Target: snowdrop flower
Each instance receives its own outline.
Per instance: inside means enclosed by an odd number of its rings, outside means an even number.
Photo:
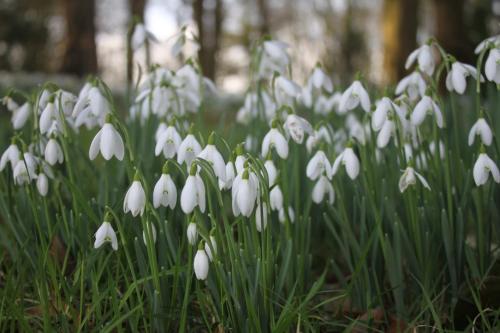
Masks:
[[[313,133],[314,134],[309,136],[306,142],[306,146],[308,153],[311,153],[314,148],[321,141],[325,142],[326,144],[330,144],[332,143],[332,139],[328,129],[326,126],[321,126],[319,129],[314,131]]]
[[[94,160],[100,151],[102,155],[105,160],[110,160],[114,155],[119,161],[123,160],[124,156],[124,143],[120,134],[115,128],[110,121],[109,116],[106,122],[103,126],[96,134],[94,138],[91,143],[89,151],[89,159]]]
[[[137,50],[145,44],[146,40],[148,40],[156,42],[157,40],[155,36],[145,28],[144,24],[140,23],[139,23],[135,25],[133,33],[131,37],[131,46],[132,50],[136,51]]]
[[[72,112],[77,101],[77,97],[73,94],[69,92],[60,89],[55,93],[56,103],[56,108],[60,111],[66,116],[71,116]]]
[[[267,40],[262,43],[261,52],[261,58],[258,72],[260,77],[268,77],[270,73],[277,72],[281,74],[285,72],[287,67],[290,62],[290,58],[287,52],[288,46],[286,43],[276,40]]]
[[[195,245],[198,238],[197,226],[193,219],[189,224],[186,231],[188,242],[191,245]]]
[[[283,208],[279,211],[278,218],[281,223],[286,223],[284,222],[288,219],[291,223],[294,223],[295,219],[295,216],[293,208],[290,205],[288,208],[288,216],[286,216],[285,209]]]
[[[157,136],[158,137],[155,149],[155,156],[159,156],[162,151],[165,158],[169,159],[175,156],[180,145],[182,140],[175,127],[173,126],[169,126]]]
[[[265,202],[261,203],[263,204],[258,203],[256,210],[255,218],[256,226],[257,231],[260,232],[265,229],[267,225],[268,215],[267,206]]]
[[[349,177],[353,180],[358,176],[360,168],[359,161],[356,155],[351,147],[347,146],[344,150],[335,160],[332,169],[332,175],[336,174],[341,164],[345,166],[345,169]]]
[[[60,116],[58,112],[57,111],[52,98],[47,104],[40,115],[39,124],[40,134],[44,134],[48,133],[50,129],[54,122],[58,124],[60,124]],[[60,129],[63,126],[59,126]]]
[[[376,108],[372,115],[372,121],[371,123],[373,130],[377,131],[381,130],[382,127],[386,121],[388,116],[391,112],[399,109],[399,106],[393,102],[387,97],[383,97],[377,104]]]
[[[317,179],[324,174],[331,180],[332,174],[332,168],[330,163],[323,150],[318,150],[308,163],[306,169],[306,176],[313,181]]]
[[[428,95],[425,95],[417,104],[414,109],[411,115],[411,123],[415,126],[420,126],[423,122],[425,118],[428,113],[434,113],[434,114],[438,127],[441,128],[444,126],[443,121],[443,117],[439,107]]]
[[[215,232],[215,229],[212,229],[210,233],[209,242],[205,243],[205,251],[210,261],[213,261],[215,253],[216,255],[217,253],[217,245],[216,240],[214,236]]]
[[[251,177],[247,167],[242,174],[240,174],[235,178],[232,189],[232,204],[233,214],[236,216],[242,215],[248,217],[250,217],[253,211],[257,197],[258,189],[256,182],[254,177]]]
[[[399,96],[406,92],[410,100],[413,101],[420,97],[423,97],[427,88],[426,82],[418,71],[416,71],[401,79],[396,87],[395,94]]]
[[[156,115],[160,117],[164,117],[166,115],[171,103],[175,96],[171,89],[164,84],[160,84],[154,88],[152,92],[151,105],[151,112]]]
[[[5,150],[0,159],[0,171],[3,171],[8,163],[10,163],[13,170],[20,158],[21,153],[19,149],[16,144],[12,143],[11,143],[7,149]]]
[[[377,137],[377,147],[379,148],[383,148],[387,146],[391,137],[395,132],[396,127],[391,117],[390,117],[385,120],[385,121]]]
[[[64,157],[62,149],[57,141],[53,138],[50,138],[45,148],[44,155],[46,161],[52,166],[53,166],[57,163],[61,163],[64,161]]]
[[[197,171],[198,167],[192,163],[189,176],[187,178],[183,189],[182,189],[180,202],[182,211],[186,214],[189,214],[193,212],[194,208],[198,206],[201,212],[204,213],[206,204],[205,197],[205,187],[203,182]]]
[[[415,185],[416,183],[417,177],[420,182],[421,182],[423,186],[429,190],[431,189],[428,183],[423,176],[414,170],[412,166],[408,166],[403,173],[404,174],[400,177],[399,184],[399,189],[402,194],[410,185]]]
[[[275,183],[277,179],[278,173],[278,171],[274,163],[271,159],[267,159],[264,164],[268,177],[269,183],[269,187],[272,187]]]
[[[473,174],[474,180],[477,186],[485,185],[489,177],[490,172],[493,178],[496,183],[500,183],[500,173],[498,168],[494,161],[485,153],[483,148],[473,168]]]
[[[157,235],[156,229],[153,223],[152,223],[148,221],[146,223],[146,228],[148,229],[143,230],[143,241],[146,246],[147,246],[148,242],[147,243],[148,238],[148,234],[149,232],[153,243],[156,243]]]
[[[184,139],[179,146],[177,153],[177,160],[179,164],[186,163],[189,168],[192,162],[201,151],[201,147],[199,143],[196,139],[194,135],[190,132]]]
[[[271,148],[274,148],[280,158],[285,159],[288,157],[289,150],[288,143],[286,139],[283,135],[277,128],[277,122],[273,120],[273,125],[269,132],[265,136],[262,141],[261,154],[263,157],[267,156]]]
[[[485,72],[486,78],[490,81],[494,82],[496,84],[500,84],[500,49],[496,48],[490,51],[487,59],[485,63]]]
[[[125,196],[123,207],[124,213],[130,212],[135,217],[140,214],[142,216],[144,212],[145,208],[146,200],[146,195],[139,178],[138,172],[137,171],[132,183]]]
[[[204,245],[201,241],[196,254],[197,255],[195,255],[193,264],[196,277],[199,280],[206,280],[208,275],[209,267],[209,259],[204,249]]]
[[[103,125],[108,114],[112,112],[108,101],[99,88],[100,87],[88,83],[82,88],[72,113],[72,117],[75,118],[75,125],[78,127],[84,123],[89,128],[93,127],[97,124]]]
[[[470,130],[468,138],[468,142],[469,146],[472,146],[474,142],[476,136],[479,135],[483,144],[487,146],[488,146],[492,143],[492,139],[493,135],[491,130],[487,123],[483,117],[480,117],[472,127]]]
[[[317,98],[313,108],[314,112],[321,115],[328,115],[333,109],[338,110],[338,105],[342,94],[336,91],[333,95],[328,98],[323,95],[321,95]],[[303,103],[308,107],[311,107],[311,105],[306,104],[306,102]]]
[[[332,185],[326,176],[322,175],[321,175],[313,188],[312,193],[312,199],[316,204],[320,204],[324,199],[326,195],[328,199],[327,199],[329,204],[333,204],[334,202],[335,197],[335,193]]]
[[[271,210],[280,211],[283,207],[283,194],[281,190],[279,185],[275,185],[271,191],[269,196],[270,198],[270,206]]]
[[[240,144],[238,144],[235,150],[237,155],[235,161],[235,166],[237,175],[238,174],[242,173],[244,170],[245,164],[247,160],[247,158],[243,155],[244,153],[243,146]]]
[[[197,157],[206,161],[209,162],[213,169],[216,176],[219,180],[225,181],[226,177],[226,165],[222,156],[214,144],[215,138],[215,134],[216,133],[212,132],[209,137],[208,142],[204,149],[199,153]]]
[[[446,78],[446,86],[449,91],[452,92],[454,91],[459,94],[464,94],[466,87],[466,80],[467,76],[471,76],[477,79],[477,73],[476,68],[470,65],[455,61],[453,64],[451,69]],[[481,83],[484,80],[481,74],[480,79]]]
[[[115,252],[118,248],[118,243],[116,235],[110,223],[105,219],[105,220],[99,228],[95,234],[95,238],[94,247],[96,249],[102,246],[105,242],[110,242],[112,247]]]
[[[494,36],[487,38],[478,44],[474,52],[477,54],[481,53],[483,50],[491,45],[494,47],[496,47],[500,46],[500,35],[495,35],[497,36]]]
[[[12,115],[11,122],[14,129],[17,130],[21,129],[26,123],[28,119],[31,114],[31,105],[28,101],[20,107],[14,110]]]
[[[36,158],[30,153],[28,152],[23,154],[23,159],[19,159],[16,164],[13,170],[14,183],[18,185],[23,185],[37,178],[36,170],[37,164]]]
[[[176,205],[177,197],[177,190],[175,185],[169,173],[168,166],[168,162],[166,162],[163,168],[162,173],[159,179],[155,185],[153,193],[153,205],[155,209],[161,206],[168,207],[174,209]]]
[[[284,128],[286,131],[295,142],[302,145],[304,138],[304,133],[311,135],[313,134],[313,129],[311,125],[307,120],[303,118],[293,114],[289,114],[286,119],[284,126]]]
[[[339,113],[343,114],[347,112],[356,108],[360,104],[365,112],[370,112],[370,99],[368,94],[361,82],[356,80],[344,91],[340,100],[339,105]]]
[[[416,60],[420,69],[424,72],[430,76],[432,76],[435,68],[435,63],[433,53],[430,45],[425,44],[413,51],[408,57],[405,64],[405,69],[409,69]]]
[[[319,64],[318,65],[317,64],[312,72],[312,73],[308,79],[307,86],[310,90],[314,90],[321,91],[322,89],[329,93],[332,93],[333,89],[333,85],[331,80],[329,76],[325,73]]]
[[[287,105],[292,106],[297,98],[301,92],[301,88],[294,82],[288,79],[283,76],[279,76],[274,79],[274,86],[273,88],[274,92],[274,96],[276,100],[278,106]]]
[[[10,112],[12,112],[20,107],[19,106],[10,96],[4,96],[1,101],[6,107]]]
[[[349,133],[349,137],[354,138],[361,144],[364,145],[366,142],[366,129],[363,125],[357,118],[354,114],[349,114],[346,119],[346,126],[348,129]]]
[[[235,166],[234,162],[230,160],[226,165],[226,177],[225,181],[223,181],[219,179],[219,189],[222,190],[227,189],[231,189],[232,187],[233,182],[235,178]]]
[[[37,179],[36,184],[37,189],[40,195],[44,197],[47,195],[49,187],[49,184],[47,176],[42,172],[37,175]]]

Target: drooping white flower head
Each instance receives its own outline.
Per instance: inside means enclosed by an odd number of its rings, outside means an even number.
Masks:
[[[474,180],[477,186],[480,186],[486,184],[490,173],[496,183],[500,183],[500,173],[498,168],[494,161],[484,152],[481,152],[474,166],[473,170],[473,174]]]
[[[262,232],[267,227],[268,215],[267,206],[265,202],[258,204],[256,210],[255,216],[256,228],[258,232]]]
[[[217,253],[217,245],[215,237],[215,229],[212,229],[210,233],[209,241],[205,243],[205,251],[210,261],[213,261],[214,257]]]
[[[392,117],[390,117],[385,120],[381,129],[377,137],[377,146],[378,148],[382,148],[386,147],[389,142],[390,138],[395,134],[396,127],[392,119]]]
[[[481,140],[481,141],[484,145],[489,146],[492,142],[493,135],[491,130],[487,123],[483,117],[480,117],[472,127],[471,127],[468,138],[468,142],[469,146],[472,146],[474,142],[476,136],[480,136]]]
[[[278,171],[272,159],[267,159],[264,164],[268,177],[269,183],[269,187],[272,187],[275,183],[277,179],[278,175]]]
[[[107,122],[103,126],[96,134],[94,138],[91,143],[89,151],[89,159],[94,160],[97,156],[100,151],[105,160],[110,160],[114,155],[119,161],[123,160],[125,151],[124,147],[124,143],[120,134],[115,128],[110,121],[108,116]]]
[[[355,109],[360,104],[362,108],[365,112],[370,112],[370,99],[368,94],[361,82],[356,80],[344,91],[340,100],[339,105],[339,113],[343,114],[349,111]]]
[[[18,185],[23,185],[28,183],[33,180],[37,179],[36,169],[38,164],[36,158],[29,152],[23,153],[23,158],[18,160],[13,170],[14,183]]]
[[[233,183],[232,192],[232,204],[233,214],[236,216],[242,215],[248,217],[252,215],[255,204],[257,198],[258,190],[258,185],[254,174],[249,172],[247,167],[242,173],[237,175]]]
[[[62,128],[62,124],[60,116],[55,106],[53,100],[53,96],[51,101],[49,101],[46,106],[43,110],[40,116],[39,123],[40,134],[45,134],[49,133],[50,129],[54,128],[53,123],[57,124],[56,129]]]
[[[327,201],[329,204],[333,204],[334,202],[335,197],[335,193],[332,185],[327,177],[323,175],[321,175],[313,188],[312,193],[312,199],[316,204],[320,204],[324,199],[326,195],[328,197]]]
[[[334,162],[332,169],[332,175],[336,174],[340,166],[340,165],[344,165],[347,173],[349,177],[353,180],[358,176],[360,168],[359,160],[351,147],[347,146],[342,153],[338,155]]]
[[[422,175],[415,171],[413,167],[409,166],[404,170],[404,171],[402,176],[400,177],[399,184],[399,189],[402,194],[410,185],[415,185],[416,183],[417,178],[422,184],[425,188],[429,190],[431,189],[428,183]]]
[[[273,126],[263,139],[262,143],[261,154],[264,158],[267,156],[271,148],[274,148],[280,158],[285,159],[288,157],[289,150],[288,143],[286,139],[282,133],[277,129],[277,125],[275,121],[273,121]]]
[[[12,112],[20,107],[19,106],[12,97],[8,96],[4,96],[1,101],[2,104],[11,112]]]
[[[226,165],[223,158],[221,154],[217,149],[214,143],[215,134],[213,132],[209,137],[208,142],[204,149],[199,153],[197,157],[201,159],[205,160],[210,163],[217,178],[224,182],[226,178]]]
[[[351,113],[346,118],[346,122],[345,120],[346,127],[348,130],[349,137],[354,138],[361,144],[364,145],[366,142],[367,133],[369,130],[369,124],[365,124],[368,126],[363,126],[363,122],[362,124],[355,115]]]
[[[205,210],[206,201],[205,196],[205,187],[203,182],[197,171],[198,167],[194,164],[191,165],[190,173],[182,190],[180,202],[182,211],[186,214],[192,213],[195,207],[198,207],[203,214]]]
[[[198,237],[197,227],[196,223],[192,220],[189,224],[186,231],[188,242],[191,245],[195,245],[197,241]]]
[[[21,106],[13,111],[12,113],[11,122],[14,129],[14,130],[18,130],[22,128],[23,128],[30,116],[32,111],[32,107],[30,103],[26,102]]]
[[[427,44],[424,44],[412,52],[408,57],[405,64],[405,69],[409,69],[416,60],[420,69],[424,72],[430,76],[432,76],[435,68],[435,62],[431,46]]]
[[[280,211],[279,210],[278,217],[280,223],[284,223],[288,220],[289,222],[294,223],[295,219],[295,214],[293,208],[290,206],[288,206],[288,214],[286,214],[284,206]]]
[[[198,248],[196,255],[195,255],[193,264],[196,277],[199,280],[206,280],[207,276],[208,276],[209,266],[209,259],[204,249],[204,247],[203,242],[201,242]]]
[[[49,188],[49,184],[47,176],[42,172],[37,175],[36,187],[40,195],[44,197],[47,195]]]
[[[155,209],[161,206],[168,207],[174,209],[176,205],[177,197],[177,190],[174,182],[169,174],[168,165],[167,161],[163,167],[162,174],[159,179],[155,185],[153,193],[153,205]]]
[[[491,46],[496,48],[500,46],[500,35],[495,35],[497,36],[494,36],[487,38],[478,44],[474,52],[477,54],[481,53],[484,49]]]
[[[284,200],[283,198],[283,194],[279,185],[280,184],[276,184],[272,189],[269,194],[270,206],[271,210],[278,211],[282,209]]]
[[[332,144],[332,139],[329,131],[327,127],[325,126],[321,126],[320,128],[314,131],[313,135],[310,135],[306,141],[306,146],[308,153],[311,153],[316,145],[322,141],[327,144]]]
[[[283,76],[279,76],[274,79],[274,87],[273,85],[274,96],[278,107],[283,105],[287,105],[292,106],[301,93],[301,89],[299,85]]]
[[[0,159],[0,171],[3,171],[8,163],[12,164],[11,165],[11,168],[14,169],[21,156],[21,153],[19,149],[16,144],[12,143],[11,143],[7,149],[5,150]]]
[[[308,163],[306,169],[306,175],[309,179],[314,180],[318,179],[321,175],[326,175],[327,178],[332,179],[332,167],[327,157],[323,150],[318,150]]]
[[[427,88],[427,85],[421,74],[417,71],[416,71],[401,79],[396,87],[395,94],[399,96],[406,92],[406,93],[411,101],[416,101],[419,97],[423,97]]]
[[[177,160],[180,165],[185,162],[189,168],[192,162],[201,151],[201,146],[192,133],[189,133],[184,139],[181,143],[178,149],[177,154]]]
[[[64,160],[64,155],[62,149],[57,141],[53,138],[50,138],[45,148],[44,155],[45,159],[49,164],[53,166],[57,163],[62,163]]]
[[[372,115],[372,121],[371,123],[373,130],[377,131],[381,130],[382,127],[387,119],[389,114],[399,111],[399,106],[393,102],[388,97],[384,97],[376,103],[376,108]]]
[[[261,55],[258,73],[261,78],[269,77],[272,73],[277,72],[283,74],[290,62],[290,57],[287,52],[288,46],[286,43],[276,40],[267,40],[262,43],[260,51]]]
[[[311,125],[307,120],[303,118],[293,114],[289,114],[286,119],[284,126],[285,130],[296,143],[301,144],[303,143],[305,133],[312,135],[313,133],[313,129]]]
[[[146,246],[147,246],[148,242],[148,234],[149,234],[153,243],[156,243],[157,235],[156,226],[155,228],[154,224],[149,221],[146,221],[146,228],[148,229],[144,229],[143,232],[142,237],[143,235],[143,241]]]
[[[146,200],[146,195],[141,183],[139,179],[140,179],[137,172],[134,179],[125,196],[123,207],[124,213],[130,212],[135,217],[140,214],[142,216],[144,212],[145,208]]]
[[[333,93],[333,86],[332,82],[330,78],[321,67],[320,64],[316,65],[308,79],[307,84],[308,89],[311,91],[315,90],[318,91],[324,90],[329,93]]]
[[[155,36],[145,28],[144,24],[140,23],[139,23],[135,25],[131,38],[131,42],[130,40],[132,50],[136,51],[140,48],[145,44],[146,40],[157,42],[157,40]]]
[[[495,83],[496,84],[500,84],[500,50],[499,48],[495,48],[490,51],[487,59],[485,63],[485,72],[486,78],[490,81]]]
[[[159,133],[156,144],[155,149],[155,155],[158,156],[163,152],[164,157],[168,159],[173,158],[176,154],[179,147],[182,141],[181,137],[174,126],[168,126],[165,130]]]
[[[423,122],[427,114],[434,114],[436,122],[439,128],[441,128],[444,126],[442,113],[439,107],[433,99],[426,94],[417,104],[414,109],[411,115],[411,123],[415,126],[420,126]]]
[[[477,73],[476,68],[470,65],[455,61],[453,64],[451,69],[446,78],[446,86],[449,91],[452,92],[454,91],[459,94],[464,94],[466,87],[466,78],[471,75],[473,78],[477,78]],[[481,83],[484,80],[481,74],[480,79]]]
[[[231,160],[227,162],[226,167],[226,177],[225,181],[223,181],[219,179],[219,189],[222,190],[227,190],[232,188],[232,185],[236,175],[235,170],[236,170],[235,163]]]
[[[112,248],[116,251],[118,248],[118,243],[116,235],[114,230],[109,222],[105,220],[98,229],[95,234],[95,238],[94,247],[96,249],[100,247],[105,243],[107,242],[111,243]]]

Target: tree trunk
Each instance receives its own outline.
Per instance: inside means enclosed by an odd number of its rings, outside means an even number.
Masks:
[[[192,4],[193,8],[194,19],[198,27],[198,35],[200,48],[198,54],[201,67],[205,76],[213,80],[215,79],[217,66],[217,54],[220,47],[220,39],[222,31],[223,13],[223,5],[222,0],[216,0],[214,9],[206,10],[204,0],[194,0]]]
[[[416,38],[418,22],[418,0],[385,0],[383,14],[383,47],[384,51],[383,66],[385,76],[382,80],[386,82],[395,82],[407,74],[404,67],[407,56],[416,48]]]
[[[97,73],[98,68],[97,59],[95,37],[95,25],[94,21],[95,15],[95,4],[93,0],[84,0],[80,1],[68,0],[60,0],[62,5],[66,27],[65,51],[60,72],[75,74],[79,76],[83,76],[90,73]]]
[[[465,20],[464,9],[464,0],[433,0],[435,15],[436,30],[435,35],[437,40],[446,51],[454,56],[459,60],[468,63],[474,62],[474,53],[473,55],[474,46],[469,37]]]

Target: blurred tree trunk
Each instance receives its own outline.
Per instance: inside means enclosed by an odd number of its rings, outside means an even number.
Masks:
[[[461,61],[469,63],[474,62],[474,53],[473,55],[474,46],[469,37],[465,20],[464,10],[465,0],[434,0],[433,3],[435,14],[436,34],[436,38],[444,49]]]
[[[130,38],[133,31],[132,29],[134,25],[134,21],[137,20],[140,22],[143,22],[145,6],[146,4],[146,0],[129,0],[129,5],[130,17],[131,17],[129,29],[127,37],[127,41],[130,41]],[[128,42],[127,43],[127,82],[129,87],[133,80],[133,52]]]
[[[418,0],[385,0],[383,11],[383,46],[384,52],[383,67],[385,75],[384,81],[389,82],[394,82],[402,78],[406,73],[404,66],[407,57],[416,47],[416,38],[418,22]]]
[[[80,76],[90,73],[96,73],[98,69],[95,38],[95,25],[94,21],[95,15],[95,4],[93,0],[84,0],[80,1],[70,0],[60,0],[63,11],[66,26],[65,49],[61,68],[61,72],[71,73]]]
[[[267,0],[257,0],[257,2],[260,18],[260,33],[262,36],[267,35],[270,33],[270,25],[269,10],[267,2]]]
[[[217,68],[217,54],[220,47],[220,39],[222,30],[223,14],[223,5],[222,0],[214,0],[215,4],[212,8],[208,8],[208,2],[201,0],[194,0],[192,4],[194,17],[198,27],[198,35],[200,47],[198,54],[201,67],[205,76],[213,80],[215,79]]]

